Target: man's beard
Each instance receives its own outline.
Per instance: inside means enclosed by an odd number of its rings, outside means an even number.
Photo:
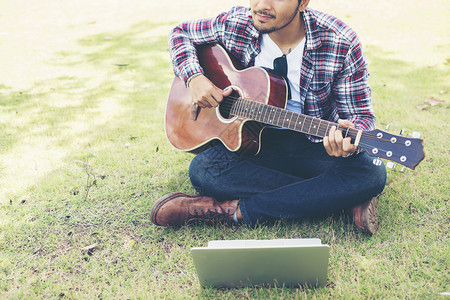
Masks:
[[[298,9],[300,5],[300,3],[295,10],[295,11],[291,16],[288,22],[282,26],[280,27],[274,27],[263,29],[265,28],[258,28],[258,27],[255,23],[254,25],[257,30],[262,34],[268,34],[282,29],[289,25],[294,19],[297,15],[298,13]],[[254,11],[254,14],[260,14],[264,15],[274,18],[276,17],[272,15],[263,11]]]

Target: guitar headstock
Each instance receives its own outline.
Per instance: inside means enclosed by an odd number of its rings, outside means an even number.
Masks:
[[[367,132],[363,132],[361,138],[359,145],[366,150],[369,155],[374,157],[387,159],[413,169],[423,160],[424,154],[423,141],[417,137],[421,136],[416,133],[413,134],[414,137],[406,137],[399,135],[394,135],[382,130],[377,129]],[[391,163],[388,167],[392,167]],[[401,133],[403,135],[403,129]]]

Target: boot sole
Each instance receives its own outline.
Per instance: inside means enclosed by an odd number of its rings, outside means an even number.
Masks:
[[[367,213],[366,214],[362,214],[362,222],[364,229],[364,231],[372,235],[377,231],[378,227],[378,217],[377,200],[375,199],[374,198],[367,209]]]

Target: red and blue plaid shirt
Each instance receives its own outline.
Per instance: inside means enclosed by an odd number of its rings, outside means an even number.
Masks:
[[[368,82],[368,75],[367,62],[362,51],[362,47],[356,34],[353,30],[337,18],[308,8],[302,14],[306,28],[306,40],[301,69],[300,90],[302,113],[322,119],[337,122],[339,118],[348,120],[354,123],[356,129],[367,131],[374,128],[375,118],[371,101],[371,92]],[[186,82],[190,76],[203,71],[198,61],[195,48],[197,44],[216,43],[221,45],[246,67],[253,66],[255,57],[260,53],[260,34],[253,24],[250,9],[238,6],[213,18],[182,23],[173,30],[170,36],[170,48],[175,74]],[[320,142],[321,138],[309,137],[313,142]]]

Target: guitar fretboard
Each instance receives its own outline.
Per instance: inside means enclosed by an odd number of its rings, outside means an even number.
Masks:
[[[250,100],[239,98],[231,105],[230,114],[254,120],[266,124],[288,129],[322,138],[327,136],[332,126],[336,126],[336,128],[342,130],[344,137],[351,137],[353,142],[357,136],[358,130],[351,128],[342,128],[336,123],[331,122],[284,109]]]

